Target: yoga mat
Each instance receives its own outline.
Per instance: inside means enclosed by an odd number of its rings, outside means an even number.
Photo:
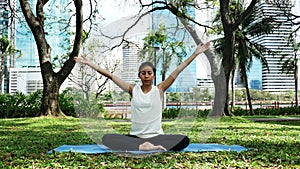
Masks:
[[[124,151],[113,151],[103,145],[91,144],[87,144],[83,145],[63,145],[56,148],[47,152],[50,154],[54,152],[74,152],[87,154],[91,154],[112,153],[125,153]],[[243,147],[245,146],[233,145],[212,144],[209,144],[191,143],[190,145],[180,152],[204,152],[211,151],[209,152],[229,151],[239,152],[248,150],[250,149]],[[163,151],[158,150],[154,150],[152,151],[126,151],[126,153],[138,154],[148,154],[160,152],[165,152]]]

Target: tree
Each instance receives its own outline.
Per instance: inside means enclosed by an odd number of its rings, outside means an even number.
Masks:
[[[251,97],[250,91],[248,83],[248,77],[247,72],[249,72],[253,61],[253,57],[260,60],[264,68],[265,66],[268,70],[268,66],[267,61],[264,57],[264,53],[267,52],[272,53],[266,47],[255,42],[252,42],[251,39],[252,38],[258,37],[265,34],[271,33],[274,27],[274,20],[272,17],[266,18],[258,19],[256,11],[254,12],[247,18],[249,19],[244,20],[235,32],[236,39],[235,50],[235,57],[231,74],[231,81],[234,81],[234,77],[235,71],[237,68],[242,81],[245,85],[246,92],[247,96],[247,100],[249,105],[250,114],[254,114],[252,106]],[[244,4],[238,1],[232,1],[230,6],[232,11],[237,11],[231,15],[238,15],[243,12],[243,8]],[[220,38],[216,40],[216,48],[218,53],[222,52],[224,48],[224,42],[225,42],[224,38]],[[217,15],[216,17],[217,25],[219,20],[220,15]],[[233,89],[234,84],[232,82],[232,95],[234,95],[234,87]],[[233,18],[236,16],[230,16]],[[222,29],[216,29],[218,30],[223,30]],[[216,33],[221,34],[221,32]],[[231,101],[234,102],[234,100]]]
[[[159,30],[154,30],[148,33],[148,35],[143,39],[144,41],[143,49],[141,50],[139,54],[141,58],[145,58],[145,53],[149,53],[147,60],[151,61],[152,62],[156,65],[159,63],[163,64],[162,65],[162,69],[161,71],[162,79],[160,80],[164,81],[166,76],[166,73],[169,69],[173,60],[177,60],[178,65],[181,62],[183,57],[187,54],[186,51],[184,44],[182,41],[178,41],[174,38],[172,38],[168,36],[166,30],[165,25],[161,24],[158,29]],[[162,52],[159,56],[157,53],[156,48],[162,48]]]
[[[290,56],[282,55],[280,61],[282,65],[281,68],[282,73],[290,74],[291,72],[294,76],[295,82],[295,94],[296,106],[298,106],[298,58],[297,54],[300,48],[300,43],[296,41],[300,28],[300,23],[299,18],[300,20],[300,15],[296,15],[295,11],[291,10],[295,5],[296,1],[292,2],[293,1],[275,0],[271,0],[270,2],[278,8],[278,10],[282,11],[282,15],[286,17],[287,18],[286,22],[290,22],[294,25],[293,31],[290,32],[289,41],[288,45],[292,45],[294,52],[294,56]]]
[[[0,92],[3,93],[2,89],[4,84],[3,85],[4,74],[7,70],[7,68],[5,66],[5,61],[7,60],[7,56],[10,55],[14,55],[18,53],[20,57],[21,55],[21,51],[17,50],[11,43],[9,39],[5,36],[0,38],[0,44],[1,60],[0,78]]]
[[[209,50],[204,53],[207,55],[211,65],[213,74],[212,76],[215,86],[215,98],[218,99],[225,97],[225,101],[219,100],[215,100],[215,104],[224,105],[223,111],[220,110],[216,110],[216,115],[222,112],[226,115],[231,115],[228,104],[228,89],[229,85],[230,75],[232,71],[234,61],[235,45],[235,33],[238,28],[243,20],[247,19],[252,13],[256,3],[259,1],[253,0],[251,2],[245,10],[234,18],[230,17],[232,13],[236,12],[230,9],[230,0],[219,0],[221,20],[223,28],[224,36],[224,48],[222,52],[223,57],[222,61],[222,65],[220,73],[216,77],[216,65],[217,65],[214,61],[215,55]],[[182,23],[183,23],[193,38],[196,44],[202,43],[200,39],[193,28],[188,22],[198,23],[186,14],[187,8],[192,7],[199,10],[199,6],[193,4],[188,1],[173,1],[172,5],[168,4],[167,9],[172,13],[180,18]],[[223,78],[223,72],[225,77],[225,81]],[[197,23],[202,26],[204,25]],[[217,107],[212,108],[217,109]]]
[[[252,0],[244,12],[242,13],[234,20],[230,17],[230,13],[235,11],[230,11],[229,5],[231,0],[219,0],[221,16],[222,25],[224,29],[225,43],[225,47],[222,53],[223,56],[222,65],[219,67],[216,57],[213,50],[207,50],[205,54],[211,66],[212,72],[212,77],[215,87],[215,98],[213,110],[211,115],[213,116],[228,115],[232,115],[228,109],[228,95],[229,79],[234,58],[235,32],[243,20],[248,18],[248,17],[252,12],[254,7],[258,0]],[[146,2],[140,0],[139,2],[142,9],[140,10],[138,15],[140,16],[124,33],[122,36],[122,42],[126,42],[126,35],[141,19],[143,17],[156,11],[161,11],[163,10],[168,11],[172,14],[178,18],[177,26],[183,25],[186,30],[194,40],[196,44],[203,44],[203,41],[198,34],[196,30],[195,26],[200,26],[206,29],[213,29],[213,28],[201,23],[197,22],[193,17],[189,15],[188,11],[192,8],[196,10],[202,10],[209,7],[209,3],[216,3],[216,0],[207,0],[205,1],[208,5],[204,8],[190,0],[171,1],[158,1]]]
[[[293,40],[292,38],[293,42],[291,42],[293,46],[294,54],[293,56],[289,56],[283,55],[282,56],[280,59],[281,64],[281,69],[282,73],[284,73],[288,74],[292,73],[294,76],[295,82],[294,80],[295,88],[294,94],[295,96],[296,106],[298,106],[298,57],[297,52],[299,51],[300,47],[300,43],[296,43],[294,39]]]
[[[230,9],[230,0],[219,0],[220,6],[220,12],[224,35],[224,48],[222,52],[223,57],[222,62],[223,68],[224,66],[224,70],[226,81],[226,99],[224,109],[224,113],[227,115],[231,115],[228,104],[229,98],[227,93],[228,93],[229,82],[230,80],[230,76],[232,72],[232,68],[234,64],[235,42],[236,44],[236,32],[238,28],[242,23],[245,20],[251,15],[253,11],[258,0],[252,0],[248,6],[242,13],[236,15],[232,15],[235,17],[233,18],[231,14],[237,12]]]
[[[60,87],[64,81],[68,76],[73,68],[75,64],[73,57],[79,54],[82,37],[83,27],[83,23],[82,0],[76,0],[72,1],[75,8],[75,13],[74,13],[76,25],[74,39],[71,51],[67,59],[59,71],[57,72],[54,71],[53,66],[51,62],[51,47],[47,41],[46,36],[47,33],[45,27],[45,17],[44,6],[50,1],[46,0],[37,0],[34,11],[37,13],[34,14],[30,4],[27,0],[19,0],[21,9],[27,23],[33,35],[36,42],[39,58],[41,71],[43,82],[43,95],[40,114],[38,115],[47,115],[59,116],[64,115],[60,108],[58,100],[59,92]]]
[[[100,74],[86,65],[80,64],[79,66],[78,64],[79,70],[79,71],[74,74],[72,72],[72,77],[76,77],[80,81],[76,81],[75,79],[71,78],[69,79],[72,81],[78,86],[80,87],[85,99],[88,100],[90,99],[90,92],[94,90],[92,89],[97,86],[96,93],[96,98],[103,93],[106,89],[106,85],[109,81],[110,79]],[[107,61],[108,57],[112,57],[112,54],[107,52],[108,53],[103,54],[100,52],[96,50],[102,47],[102,46],[101,42],[97,39],[93,38],[89,40],[87,39],[88,35],[85,31],[83,34],[82,52],[82,56],[83,54],[95,63],[100,64],[104,67],[111,73],[115,72],[116,69],[119,64],[119,61],[113,61],[113,63],[108,63]],[[98,60],[101,60],[101,63],[98,62]]]

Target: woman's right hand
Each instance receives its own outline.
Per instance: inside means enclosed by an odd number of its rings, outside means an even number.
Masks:
[[[88,59],[82,56],[75,56],[74,59],[75,61],[83,64],[86,64],[90,61]]]
[[[197,55],[206,51],[210,46],[210,42],[208,42],[204,44],[199,44],[196,49],[194,53]]]

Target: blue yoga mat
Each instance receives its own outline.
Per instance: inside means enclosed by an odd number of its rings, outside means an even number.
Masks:
[[[112,153],[121,153],[125,151],[113,151],[103,145],[91,144],[87,144],[83,145],[63,145],[56,148],[47,152],[50,154],[54,152],[74,152],[88,154]],[[250,149],[237,145],[230,145],[212,144],[208,144],[192,143],[181,152],[204,152],[211,151],[209,152],[228,151],[233,151],[237,152],[246,151]],[[159,150],[154,150],[152,151],[126,151],[126,153],[139,154],[147,154],[159,152],[163,152]]]

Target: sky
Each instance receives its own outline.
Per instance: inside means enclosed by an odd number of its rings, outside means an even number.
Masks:
[[[99,11],[102,16],[106,20],[101,24],[106,25],[107,25],[124,17],[133,15],[138,13],[139,8],[140,7],[135,4],[139,4],[137,0],[113,0],[115,1],[109,0],[100,0],[102,1],[98,1],[100,6],[99,7]],[[295,14],[300,15],[300,2],[299,0],[295,0],[296,6],[297,7],[293,8],[293,12],[295,12]],[[203,69],[207,70],[198,72],[198,76],[205,76],[205,74],[209,72],[207,72],[208,68],[207,67]],[[201,62],[205,62],[204,61],[200,59],[201,60],[198,59],[197,63]],[[300,35],[300,33],[298,33],[298,38]],[[203,16],[204,13],[200,14]],[[248,0],[249,2],[252,0]],[[299,37],[298,40],[299,42]]]
[[[108,24],[119,19],[123,17],[129,16],[137,13],[139,9],[139,8],[136,4],[137,1],[135,0],[129,0],[131,1],[123,0],[113,0],[115,1],[109,0],[101,0],[103,1],[99,1],[99,11],[102,16],[106,20],[105,23]]]
[[[116,21],[119,23],[119,27],[123,27],[119,19],[127,16],[131,16],[137,14],[140,7],[135,4],[139,4],[137,0],[129,0],[131,1],[123,0],[117,0],[113,1],[109,0],[101,0],[103,1],[99,1],[100,7],[99,6],[99,11],[101,15],[106,20],[101,24],[106,25],[108,25]],[[196,59],[197,63],[197,65],[203,65],[198,68],[197,75],[197,77],[201,77],[206,78],[208,73],[209,75],[210,73],[209,64],[206,58],[204,57],[198,57],[198,59]],[[118,29],[120,28],[115,28]]]

